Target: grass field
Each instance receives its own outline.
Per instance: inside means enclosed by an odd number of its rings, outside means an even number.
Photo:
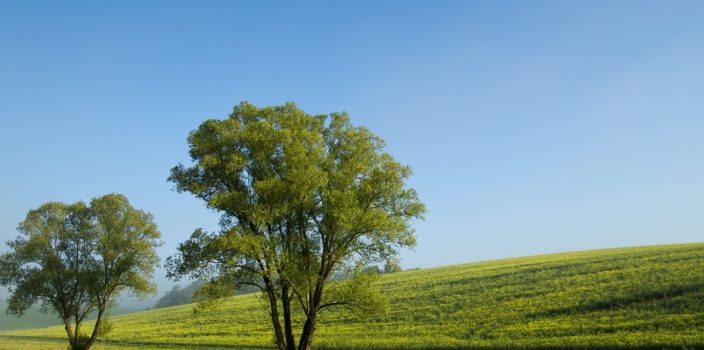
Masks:
[[[389,296],[390,308],[388,314],[363,319],[341,312],[324,313],[314,344],[319,349],[346,348],[366,349],[455,348],[503,349],[510,348],[583,348],[684,349],[704,348],[704,244],[656,246],[589,251],[500,260],[410,271],[384,275],[377,285]],[[102,340],[97,348],[106,350],[159,349],[216,349],[271,348],[273,339],[265,310],[256,293],[230,298],[210,313],[194,316],[189,305],[134,313],[113,317],[114,331]],[[0,349],[66,349],[65,335],[59,326],[41,329],[0,332]]]
[[[5,311],[7,307],[7,302],[4,300],[0,300],[0,331],[6,330],[21,329],[42,328],[60,324],[61,322],[56,314],[41,312],[39,305],[35,305],[26,311],[22,317],[18,317],[14,315],[7,314]],[[126,305],[124,306],[118,306],[116,309],[112,310],[112,314],[115,315],[137,312],[145,309],[144,307],[139,308],[135,305]]]

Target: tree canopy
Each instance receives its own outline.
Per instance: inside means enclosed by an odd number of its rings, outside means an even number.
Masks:
[[[159,243],[160,234],[150,214],[133,208],[122,194],[110,194],[92,199],[90,205],[80,202],[69,204],[50,202],[28,212],[25,220],[17,226],[21,236],[7,243],[11,251],[0,255],[0,284],[10,287],[11,295],[8,300],[8,313],[20,315],[35,303],[40,303],[44,311],[54,311],[63,321],[72,350],[89,349],[99,335],[104,317],[122,291],[128,291],[135,295],[142,296],[155,292],[155,286],[148,281],[159,259],[154,249]],[[88,335],[81,332],[82,321],[93,311],[97,311],[97,319],[93,330]]]
[[[375,297],[368,274],[361,273],[364,267],[371,264],[395,261],[399,248],[415,246],[415,240],[411,220],[422,217],[425,210],[415,191],[407,186],[406,182],[412,171],[384,151],[384,141],[365,128],[353,126],[347,114],[309,115],[292,103],[261,108],[243,101],[225,120],[206,120],[188,136],[192,166],[179,165],[173,168],[169,180],[175,183],[178,191],[190,193],[204,201],[206,206],[221,213],[220,231],[208,233],[199,228],[178,248],[179,252],[167,260],[169,275],[173,277],[186,276],[210,279],[205,288],[212,298],[226,295],[242,284],[256,285],[266,294],[276,343],[280,350],[297,348],[292,329],[292,301],[302,314],[304,321],[298,344],[298,349],[310,349],[319,311],[332,307],[369,310]],[[333,275],[345,270],[351,278],[338,282],[331,282]]]

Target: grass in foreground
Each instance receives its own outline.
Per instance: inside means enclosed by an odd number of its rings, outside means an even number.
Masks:
[[[403,272],[382,276],[378,286],[388,295],[391,307],[388,314],[364,319],[342,312],[324,313],[314,344],[318,348],[396,349],[419,348],[639,348],[704,348],[704,244],[693,244],[611,249],[508,259]],[[272,348],[273,340],[263,302],[254,294],[230,297],[218,309],[194,317],[191,306],[186,305],[113,317],[114,331],[104,338],[96,349],[111,350],[156,349],[211,349]],[[65,334],[60,326],[49,328],[0,332],[0,349],[66,349]]]

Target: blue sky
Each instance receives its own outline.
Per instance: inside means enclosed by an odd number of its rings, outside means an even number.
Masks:
[[[200,2],[144,1],[96,2],[2,1],[0,7],[0,240],[10,240],[27,211],[49,200],[73,202],[112,192],[125,193],[134,205],[154,214],[166,244],[158,250],[164,258],[197,227],[217,229],[217,216],[187,194],[177,194],[166,181],[171,167],[187,160],[186,134],[206,118],[223,118],[242,99],[262,106],[293,101],[310,113],[349,112],[355,124],[366,126],[386,140],[389,152],[415,170],[411,183],[429,209],[426,221],[416,223],[419,247],[404,254],[403,267],[426,267],[513,256],[608,247],[704,241],[704,2],[593,1],[321,2]]]

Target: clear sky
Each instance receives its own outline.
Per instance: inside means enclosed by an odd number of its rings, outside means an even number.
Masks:
[[[17,235],[15,228],[28,210],[50,200],[72,202],[112,192],[124,193],[135,206],[153,213],[166,243],[158,250],[164,258],[197,227],[217,229],[217,216],[188,194],[177,194],[166,180],[173,165],[188,161],[186,135],[207,118],[225,118],[233,106],[244,99],[261,106],[293,101],[309,113],[349,112],[355,124],[367,126],[387,141],[389,153],[415,170],[411,183],[429,209],[426,221],[416,223],[419,247],[404,254],[402,267],[425,267],[505,257],[619,246],[704,241],[704,2],[662,1],[459,1],[240,2],[160,1],[70,2],[0,1],[0,238],[3,242]]]

